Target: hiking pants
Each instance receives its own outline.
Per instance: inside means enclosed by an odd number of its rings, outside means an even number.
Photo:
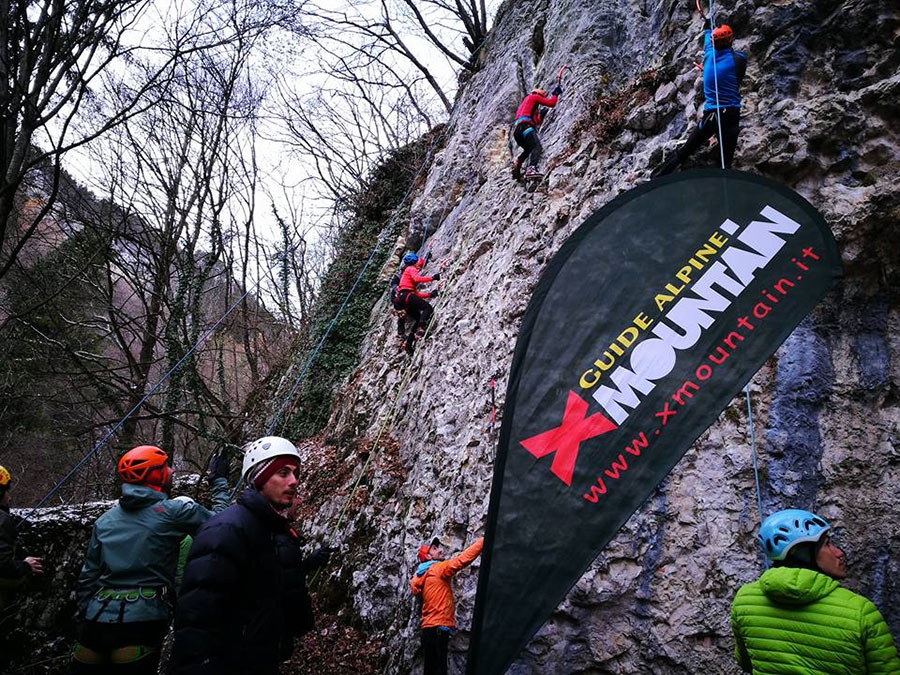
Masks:
[[[424,666],[424,675],[448,675],[448,648],[451,632],[437,627],[421,629]]]
[[[542,147],[537,130],[530,122],[521,122],[515,127],[514,134],[514,138],[519,147],[523,148],[523,152],[520,154],[518,159],[520,166],[525,166],[528,158],[527,164],[533,166],[537,167],[542,155]]]
[[[160,657],[160,652],[168,627],[168,621],[155,621],[112,623],[104,623],[85,621],[80,627],[74,656],[66,675],[156,675]]]
[[[724,157],[725,167],[730,168],[732,163],[740,128],[740,108],[726,108],[718,111],[712,111],[707,112],[686,141],[676,153],[653,171],[651,177],[657,177],[669,174],[713,135],[717,135]],[[719,138],[719,125],[717,121],[717,112],[721,122],[722,132]]]

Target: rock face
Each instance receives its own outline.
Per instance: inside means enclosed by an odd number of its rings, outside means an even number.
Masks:
[[[850,588],[871,597],[900,637],[900,540],[896,532],[900,506],[891,488],[900,472],[898,290],[900,283],[898,153],[900,11],[889,3],[813,1],[774,3],[737,0],[718,7],[718,16],[736,29],[736,48],[749,55],[744,114],[735,167],[772,178],[798,191],[825,215],[839,243],[846,274],[845,282],[813,312],[750,383],[751,417],[744,396],[733,401],[595,563],[513,666],[512,673],[734,673],[728,608],[736,589],[764,569],[754,538],[759,522],[752,456],[757,455],[763,512],[790,507],[813,508],[847,529]],[[482,56],[483,67],[462,90],[451,120],[449,138],[412,209],[411,234],[427,228],[434,258],[448,260],[449,279],[437,305],[437,325],[414,359],[408,382],[401,357],[391,357],[393,323],[384,304],[376,308],[359,369],[344,386],[331,424],[339,455],[351,463],[356,455],[336,441],[351,429],[369,429],[368,437],[395,440],[403,480],[360,465],[366,500],[354,493],[352,515],[337,520],[348,494],[325,501],[308,533],[341,542],[354,613],[388,643],[386,673],[416,672],[419,661],[416,608],[406,589],[416,544],[437,533],[457,550],[480,533],[486,514],[496,431],[489,426],[492,377],[500,410],[517,330],[532,289],[548,259],[587,216],[646,176],[685,137],[699,104],[700,21],[690,3],[587,0],[506,2]],[[510,178],[510,121],[518,101],[533,85],[550,88],[562,63],[569,63],[564,96],[543,127],[547,185],[530,194]],[[459,633],[452,642],[452,672],[462,672],[477,575],[463,572],[457,582]],[[719,154],[701,150],[685,166],[716,166]]]
[[[790,507],[812,508],[848,530],[849,587],[871,598],[900,637],[900,504],[893,489],[900,475],[900,192],[896,177],[900,168],[900,9],[890,0],[798,0],[788,3],[736,0],[717,6],[719,16],[736,29],[736,47],[749,56],[742,130],[734,167],[779,180],[800,193],[824,214],[839,241],[846,279],[801,325],[750,383],[750,410],[743,396],[732,402],[604,551],[512,667],[511,673],[737,673],[729,624],[729,604],[737,588],[764,569],[754,541],[758,523],[754,455],[758,464],[763,512]],[[305,535],[341,547],[339,567],[315,582],[319,596],[384,641],[385,674],[420,672],[416,605],[408,592],[415,547],[437,534],[456,552],[481,533],[487,510],[497,426],[490,423],[493,378],[499,417],[518,324],[547,260],[590,214],[639,181],[684,138],[696,111],[700,22],[690,3],[595,0],[512,0],[504,4],[480,58],[483,67],[462,89],[452,116],[448,143],[436,160],[412,209],[411,233],[429,232],[428,249],[449,263],[434,330],[411,361],[394,352],[394,323],[385,300],[375,308],[358,369],[341,386],[326,438],[315,443]],[[530,194],[510,178],[512,114],[524,93],[533,86],[551,87],[561,64],[569,64],[563,99],[544,124],[546,185]],[[456,579],[459,633],[451,642],[451,673],[462,673],[479,564]],[[716,152],[701,151],[687,165],[715,166]]]

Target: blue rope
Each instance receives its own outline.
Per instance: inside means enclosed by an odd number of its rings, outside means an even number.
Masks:
[[[200,337],[197,341],[184,355],[177,363],[173,365],[151,389],[140,399],[138,403],[105,434],[74,466],[29,512],[22,520],[23,523],[31,518],[35,511],[40,508],[63,487],[96,453],[100,451],[133,414],[141,408],[147,400],[159,390],[162,386],[189,358],[256,287],[259,280],[247,289],[241,297],[208,329]]]
[[[344,299],[340,307],[307,360],[302,370],[266,429],[265,435],[271,435],[285,410],[302,382],[312,363],[321,350],[324,344],[355,291],[372,260],[383,242],[383,234],[379,237],[369,256]],[[390,222],[386,231],[390,228]]]
[[[311,364],[315,360],[355,291],[378,249],[382,245],[385,234],[389,232],[402,209],[398,208],[392,218],[379,236],[378,240],[335,315],[329,324],[325,332],[313,350],[300,373],[267,426],[264,434],[272,435],[284,412],[298,390],[310,368]],[[423,172],[434,152],[438,141],[436,136],[428,150],[422,162],[400,202],[401,206],[406,203],[414,188],[418,178]],[[422,247],[427,236],[427,222],[423,227],[423,234]],[[456,109],[458,100],[450,114],[451,119]],[[449,204],[445,209],[444,215],[449,208]],[[446,131],[440,135],[445,136]]]
[[[754,471],[757,505],[760,522],[761,524],[763,520],[763,514],[757,452],[755,438],[754,421],[751,402],[749,383],[745,388],[745,392],[747,407],[749,431],[752,455],[752,462]]]
[[[755,440],[755,433],[749,383],[745,388],[745,394],[747,407],[749,431],[758,515],[760,525],[763,521],[763,512],[757,450]],[[719,94],[717,72],[715,65],[715,45],[713,41],[713,66],[714,84],[716,99],[716,111],[721,168],[725,169],[724,149],[722,141],[722,131],[721,116],[719,112]],[[712,40],[712,32],[715,28],[714,11],[714,0],[709,0],[709,20],[710,40]]]
[[[724,147],[722,141],[722,130],[721,117],[719,105],[719,92],[717,76],[716,59],[716,51],[715,44],[712,40],[712,33],[715,28],[714,19],[714,0],[709,0],[709,9],[710,39],[713,52],[712,65],[713,69],[716,106],[716,117],[718,133],[718,143],[720,156],[721,168],[725,169]]]

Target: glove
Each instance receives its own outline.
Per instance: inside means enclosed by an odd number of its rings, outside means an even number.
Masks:
[[[563,92],[562,86],[560,84],[556,84],[558,85],[552,90],[551,94],[554,96],[560,96]]]
[[[438,297],[439,293],[437,289],[430,291],[429,295],[430,296],[428,297],[433,299]]]
[[[440,280],[440,274],[439,272],[432,275],[432,281],[436,281]]]
[[[228,478],[230,471],[230,463],[227,456],[224,452],[220,452],[213,455],[209,464],[208,476],[210,481],[213,481],[219,478]]]
[[[332,553],[335,549],[326,546],[320,548],[307,557],[304,562],[307,570],[312,571],[325,566],[328,562]]]

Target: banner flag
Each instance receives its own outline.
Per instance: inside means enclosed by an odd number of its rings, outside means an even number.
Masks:
[[[511,368],[496,458],[467,667],[468,675],[500,675],[507,668],[615,534],[776,349],[842,275],[836,243],[822,216],[798,194],[773,181],[738,171],[713,169],[688,171],[650,182],[623,194],[585,220],[550,261],[533,294],[521,326]]]

